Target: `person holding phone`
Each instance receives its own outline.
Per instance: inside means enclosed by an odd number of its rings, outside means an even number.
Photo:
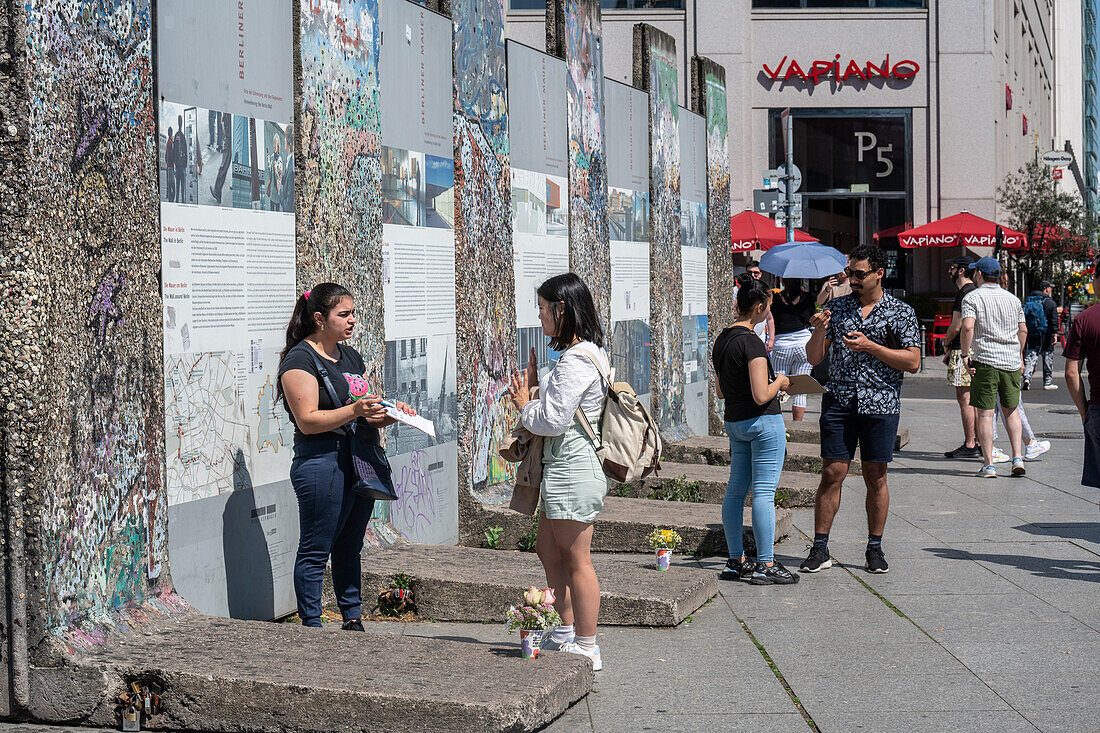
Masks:
[[[368,440],[381,444],[380,429],[396,422],[387,412],[380,394],[351,400],[349,380],[362,379],[367,369],[360,352],[342,343],[352,336],[356,323],[352,292],[336,283],[321,283],[298,297],[290,320],[278,370],[278,398],[282,398],[295,427],[290,479],[299,505],[300,535],[294,569],[294,586],[299,617],[305,627],[321,627],[323,574],[331,556],[333,586],[345,630],[365,631],[361,621],[361,552],[374,501],[349,490],[359,480],[352,463],[352,442],[355,431],[368,430]],[[334,404],[324,381],[326,373],[341,404]],[[400,401],[395,408],[410,415],[416,412]]]
[[[862,244],[849,255],[848,273],[853,293],[831,301],[829,310],[816,313],[810,321],[814,331],[807,345],[808,360],[815,365],[829,355],[830,381],[822,402],[820,421],[823,470],[815,501],[815,540],[808,557],[800,566],[802,572],[814,573],[832,566],[828,550],[829,532],[840,503],[842,484],[858,446],[867,493],[868,537],[865,568],[872,573],[889,572],[881,544],[889,506],[887,467],[892,458],[900,415],[900,394],[904,372],[916,373],[921,363],[920,336],[914,308],[883,291],[882,282],[885,272],[885,254],[877,247]]]
[[[716,338],[712,359],[717,381],[717,396],[724,400],[724,419],[731,450],[730,476],[722,507],[723,526],[729,558],[721,575],[722,579],[741,579],[757,585],[795,583],[799,579],[774,559],[775,495],[785,456],[786,433],[777,395],[789,386],[788,376],[775,374],[763,345],[754,333],[754,327],[765,320],[773,295],[767,285],[748,274],[738,275],[737,320]],[[752,489],[752,524],[757,553],[755,561],[748,560],[743,549],[743,508],[746,495]]]

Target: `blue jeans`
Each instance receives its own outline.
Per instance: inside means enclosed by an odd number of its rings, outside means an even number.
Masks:
[[[299,616],[305,626],[321,627],[323,575],[330,556],[334,591],[344,620],[360,619],[361,613],[361,553],[366,529],[373,510],[374,500],[358,496],[347,489],[357,481],[352,465],[350,437],[338,438],[319,438],[296,441],[290,475],[299,506],[300,536],[294,570],[294,585]]]
[[[757,562],[764,563],[773,561],[775,522],[775,494],[785,458],[786,434],[784,421],[781,415],[765,415],[753,419],[724,423],[730,441],[731,457],[731,473],[722,507],[722,516],[729,557],[739,559],[743,553],[743,506],[748,490],[752,490],[752,518],[753,532],[757,548]]]

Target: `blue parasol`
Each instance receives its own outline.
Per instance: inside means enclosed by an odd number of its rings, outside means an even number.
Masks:
[[[759,264],[760,269],[783,278],[800,278],[817,279],[831,276],[843,271],[847,265],[847,257],[835,248],[817,243],[801,242],[790,242],[769,249],[762,256]]]

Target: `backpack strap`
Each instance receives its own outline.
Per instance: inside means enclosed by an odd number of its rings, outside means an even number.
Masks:
[[[309,352],[314,364],[318,371],[326,388],[326,392],[337,409],[341,406],[337,395],[327,369],[315,350],[303,341],[300,345]],[[358,424],[359,420],[358,417],[349,423],[329,431],[339,433],[346,435],[350,435],[354,432],[352,426]],[[377,440],[368,442],[379,442]]]
[[[599,451],[602,446],[602,441],[593,428],[588,417],[579,406],[575,412],[575,418],[578,423],[589,439],[593,441]],[[611,379],[611,375],[604,370],[603,366],[595,356],[587,349],[578,349],[593,365],[597,370],[602,381],[607,387],[610,390],[612,384]]]

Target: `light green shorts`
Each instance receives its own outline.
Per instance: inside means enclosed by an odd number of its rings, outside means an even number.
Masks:
[[[550,519],[564,519],[592,523],[602,509],[609,486],[608,480],[601,467],[592,442],[574,421],[563,435],[545,438],[543,456],[543,475],[540,489],[541,511]]]

